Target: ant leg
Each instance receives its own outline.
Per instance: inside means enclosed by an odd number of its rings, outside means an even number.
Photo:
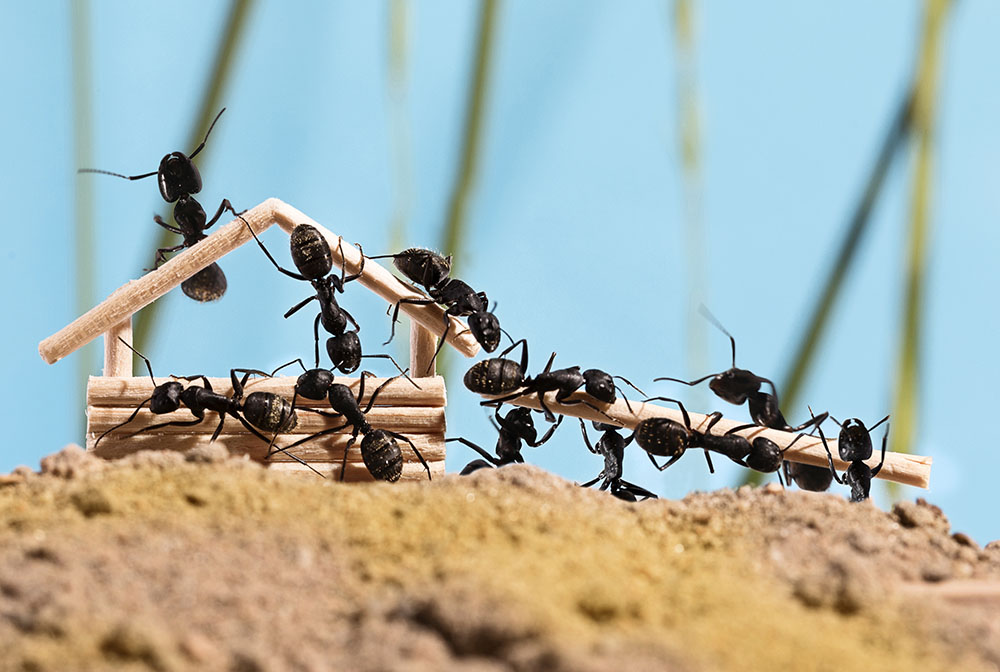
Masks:
[[[193,426],[199,424],[204,420],[204,416],[200,417],[196,417],[196,419],[189,421],[173,421],[161,423],[145,427],[129,435],[129,437],[135,436],[139,434],[163,428],[169,426]]]
[[[598,476],[587,482],[578,484],[580,488],[581,487],[585,488],[590,487],[600,480],[603,476],[603,470]]]
[[[817,416],[815,414],[811,419],[795,427],[785,427],[783,431],[794,431],[796,432],[801,431],[809,427],[815,427],[825,421],[829,416],[829,412],[824,412]]]
[[[683,453],[676,455],[672,457],[662,466],[657,464],[652,454],[648,453],[647,454],[650,460],[657,469],[661,472],[665,470],[673,464],[682,457]]]
[[[282,369],[291,365],[297,362],[303,370],[306,371],[304,364],[301,359],[302,358],[297,358],[279,366],[270,373],[268,377],[274,377],[276,373]]]
[[[526,440],[525,443],[531,447],[539,447],[552,437],[551,436],[565,418],[565,416],[560,415],[557,421],[552,425],[549,428],[542,438],[534,443]],[[586,444],[590,447],[589,440]],[[592,449],[591,447],[591,452],[597,452]],[[581,419],[581,426],[583,426],[583,422]],[[584,430],[584,435],[586,440],[586,434]]]
[[[641,496],[647,498],[658,499],[657,495],[648,490],[623,479],[619,479],[620,484],[624,486],[631,494]]]
[[[338,245],[342,263],[341,265],[342,269],[341,282],[342,287],[346,283],[359,279],[363,274],[365,260],[365,256],[360,243],[355,244],[361,252],[361,261],[358,273],[345,277],[346,269],[346,261],[343,252],[342,237],[339,237],[339,241]]]
[[[282,267],[274,258],[264,245],[248,222],[241,215],[240,217],[246,226],[259,246],[275,268],[280,272],[287,276],[297,280],[307,281],[308,279],[298,273],[290,271]]]
[[[586,400],[580,399],[566,399],[560,400],[558,393],[555,400],[561,404],[567,406],[581,404],[586,406],[598,413],[599,413],[612,422],[619,422],[610,416],[603,410],[595,406]],[[539,396],[541,400],[541,392]]]
[[[425,375],[429,374],[432,370],[437,357],[442,349],[445,343],[451,327],[450,316],[447,310],[444,314],[445,328],[444,332],[440,335],[438,345],[433,356],[430,361],[425,371]]]
[[[709,423],[704,431],[705,435],[710,434],[711,430],[718,422],[723,417],[721,412],[717,411],[710,414],[705,417],[710,418]],[[727,432],[728,434],[732,432]]]
[[[837,473],[832,454],[828,446],[826,439],[821,427],[817,425],[821,440],[828,456],[829,465],[832,475],[839,485],[844,483]]]
[[[266,436],[261,433],[240,415],[236,414],[235,416],[246,429],[255,436],[269,445],[273,445],[273,439],[269,440]],[[325,479],[324,475],[313,467],[297,456],[289,452],[287,447],[274,452],[282,452],[309,469],[321,477]],[[269,456],[274,453],[269,453],[268,458]]]
[[[594,454],[598,454],[590,442],[586,430],[585,422],[581,419],[578,418],[580,425],[585,444],[590,452]],[[594,479],[590,484],[594,482],[599,479]],[[589,487],[587,484],[583,487]]]
[[[183,249],[187,246],[183,243],[175,246],[163,248],[158,248],[154,260],[154,268],[158,268],[167,261],[165,254],[168,253],[175,252]]]
[[[405,373],[388,379],[384,382],[373,392],[369,398],[368,403],[363,413],[367,414],[372,408],[379,393],[387,386],[400,377],[407,375]],[[364,372],[362,375],[363,378],[364,373],[368,373],[374,377],[370,372]]]
[[[152,400],[152,396],[139,404],[127,420],[107,430],[100,435],[95,442],[94,447],[95,451],[100,441],[106,436],[106,435],[115,430],[128,424],[133,421],[143,407]]]
[[[646,393],[642,390],[636,386],[629,380],[622,376],[613,376],[613,377],[621,380],[630,386],[645,397]],[[619,385],[615,385],[616,389],[621,393],[622,398],[623,398],[630,413],[635,413],[632,409],[628,399],[623,390]]]
[[[215,224],[221,216],[224,211],[228,210],[245,222],[247,221],[237,213],[228,199],[223,199],[218,209],[214,215],[205,225],[202,230],[206,230]]]
[[[402,304],[423,305],[432,305],[437,303],[431,299],[403,298],[396,302],[392,316],[390,338],[382,345],[388,345],[394,338],[395,325],[398,320],[398,315]]]
[[[462,437],[458,437],[452,438],[445,439],[445,442],[460,442],[478,453],[495,466],[499,466],[499,460],[494,456],[490,454],[484,449],[470,441]]]
[[[707,462],[710,472],[710,474],[714,474],[714,466],[708,449],[703,449],[704,451],[705,458]]]
[[[883,437],[881,454],[881,458],[879,464],[871,470],[871,475],[873,478],[877,476],[883,466],[886,453],[888,431],[888,427]]]
[[[681,379],[669,377],[663,377],[652,379],[656,382],[663,381],[677,382],[689,386],[694,386],[719,374],[710,374],[704,377],[691,381],[685,381]]]
[[[643,400],[643,403],[656,400],[674,403],[677,405],[682,414],[686,428],[690,431],[691,429],[690,418],[683,404],[678,400],[660,396],[655,397],[651,397]]]
[[[406,378],[416,389],[422,389],[408,374],[406,370],[402,369],[400,366],[392,356],[387,354],[373,354],[369,355],[362,355],[362,358],[380,358],[389,359],[400,372],[400,374]]]
[[[355,433],[352,434],[351,438],[346,445],[342,461],[342,467],[339,479],[342,483],[345,480],[346,464],[349,451],[351,447],[355,442],[357,438],[357,428],[355,428]]]
[[[315,294],[305,299],[288,310],[283,316],[283,317],[287,319],[292,315],[297,312],[309,303],[314,300],[318,300],[318,298]]]
[[[314,344],[315,364],[315,368],[319,368],[320,357],[319,340],[319,326],[322,317],[322,313],[318,313],[314,321]]]
[[[160,215],[154,215],[153,219],[155,223],[171,232],[179,235],[183,235],[184,231],[177,227],[170,224],[163,220]]]
[[[431,472],[428,464],[422,455],[410,439],[401,434],[387,430],[382,430],[397,439],[407,442],[420,461],[428,475],[428,480],[432,480]]]
[[[118,340],[132,351],[132,352],[143,360],[147,368],[152,382],[155,388],[156,385],[151,364],[149,359],[135,349],[132,345],[128,343],[120,336],[118,336]]]

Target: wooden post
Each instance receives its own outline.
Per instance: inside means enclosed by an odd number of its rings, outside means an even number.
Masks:
[[[412,377],[431,377],[436,375],[436,367],[433,360],[437,345],[437,337],[414,320],[410,320],[410,369]]]
[[[103,377],[133,377],[133,352],[118,339],[122,339],[127,343],[132,343],[132,318],[130,314],[126,319],[114,326],[104,334],[104,356]]]

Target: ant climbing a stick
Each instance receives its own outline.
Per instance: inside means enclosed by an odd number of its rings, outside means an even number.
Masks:
[[[214,225],[226,210],[238,215],[228,199],[223,199],[213,217],[209,221],[204,209],[193,196],[202,190],[202,179],[199,171],[193,160],[204,148],[211,132],[226,108],[223,108],[214,119],[203,140],[189,156],[179,151],[172,152],[162,158],[157,171],[131,176],[99,169],[80,169],[78,173],[95,173],[109,175],[133,181],[156,175],[160,193],[165,202],[174,203],[173,216],[176,226],[167,223],[157,214],[153,220],[164,229],[182,236],[183,241],[176,246],[157,249],[154,267],[159,267],[166,259],[165,254],[188,248],[207,237],[203,232]],[[227,288],[227,280],[221,268],[214,262],[181,283],[182,290],[188,297],[201,302],[217,300],[223,296]]]
[[[888,415],[868,429],[859,418],[850,418],[842,423],[831,417],[834,422],[841,428],[838,439],[838,452],[841,460],[850,463],[842,478],[837,474],[832,455],[821,427],[817,425],[821,440],[827,453],[832,477],[839,483],[848,485],[851,489],[851,502],[859,502],[869,499],[871,480],[877,476],[883,466],[887,448],[888,424],[883,437],[880,462],[874,467],[870,467],[863,461],[872,457],[873,449],[870,433],[880,425],[887,422],[890,416]]]
[[[555,430],[562,421],[562,417],[548,429],[541,439],[537,439],[537,432],[533,422],[530,408],[514,407],[503,417],[500,413],[500,404],[494,410],[495,421],[498,437],[495,450],[496,456],[490,455],[487,451],[476,444],[462,437],[446,439],[446,442],[460,442],[482,455],[485,460],[475,460],[467,465],[461,472],[463,476],[479,469],[492,466],[497,467],[515,463],[523,463],[524,459],[521,452],[523,442],[532,447],[539,447],[551,438]]]
[[[609,490],[612,495],[619,499],[634,502],[640,498],[644,499],[657,498],[657,495],[622,478],[623,472],[624,450],[634,439],[635,434],[630,434],[628,438],[622,436],[617,425],[593,421],[593,428],[603,433],[595,446],[590,442],[584,421],[579,419],[581,430],[585,444],[592,453],[600,455],[604,458],[604,468],[598,476],[586,483],[582,483],[580,487],[589,487],[600,481],[599,491]]]

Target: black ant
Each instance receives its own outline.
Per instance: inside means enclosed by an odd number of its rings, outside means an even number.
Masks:
[[[233,416],[252,434],[270,445],[273,441],[260,432],[286,433],[297,427],[297,417],[293,405],[278,394],[267,392],[253,392],[243,399],[244,388],[251,375],[269,375],[255,369],[231,369],[233,395],[229,397],[213,391],[210,381],[203,375],[176,377],[180,380],[190,381],[201,380],[203,385],[184,385],[176,380],[157,385],[148,359],[119,337],[120,341],[144,361],[154,386],[151,397],[140,403],[127,420],[105,431],[95,440],[94,449],[107,434],[128,424],[135,419],[141,409],[148,403],[150,412],[159,415],[173,412],[183,406],[190,410],[195,419],[189,421],[175,420],[147,426],[135,432],[131,436],[170,426],[194,426],[204,421],[206,411],[215,411],[219,416],[219,423],[209,441],[215,441],[221,433],[227,415]],[[292,455],[294,459],[321,476],[322,474],[300,459]],[[237,373],[244,373],[242,379],[237,379]]]
[[[202,178],[193,160],[204,147],[214,126],[226,108],[223,108],[213,121],[201,143],[189,156],[178,150],[162,157],[157,171],[131,176],[98,169],[80,169],[78,173],[96,173],[114,176],[133,181],[157,175],[161,197],[168,203],[174,203],[173,216],[176,226],[170,225],[158,215],[154,216],[154,221],[163,228],[184,237],[182,243],[176,246],[157,249],[154,266],[158,267],[166,260],[165,254],[190,247],[207,236],[203,232],[215,224],[225,210],[238,214],[227,199],[223,199],[214,216],[209,221],[202,205],[192,196],[202,190]],[[181,283],[182,291],[189,297],[201,302],[217,300],[222,297],[227,288],[227,280],[221,268],[214,262]]]
[[[613,376],[597,369],[589,369],[581,373],[579,366],[556,370],[550,370],[556,355],[554,351],[541,374],[524,378],[522,385],[524,389],[503,398],[483,401],[482,406],[505,402],[523,395],[536,394],[546,419],[550,422],[555,422],[555,416],[545,403],[544,393],[556,391],[555,401],[563,405],[583,404],[607,417],[606,413],[586,400],[580,399],[571,400],[567,398],[583,386],[587,394],[599,401],[610,404],[616,401],[616,390],[622,389],[614,383],[614,378],[618,378],[643,394],[643,392],[622,376]],[[630,411],[631,407],[626,397],[625,399]]]
[[[464,281],[449,277],[452,257],[444,257],[432,251],[421,248],[411,248],[398,254],[373,256],[372,259],[393,258],[395,267],[413,282],[424,287],[430,299],[402,298],[396,304],[392,316],[390,337],[383,345],[392,341],[401,304],[423,305],[438,304],[445,306],[444,317],[445,328],[440,337],[440,341],[431,362],[431,366],[442,348],[451,329],[451,316],[460,317],[467,316],[469,328],[478,343],[488,352],[494,352],[499,345],[501,336],[499,322],[494,313],[488,310],[488,300],[485,292],[477,292]]]
[[[293,262],[299,272],[294,272],[284,268],[278,264],[248,223],[244,221],[261,249],[278,271],[297,280],[310,282],[316,293],[292,307],[283,315],[286,319],[315,299],[320,305],[320,312],[314,321],[315,361],[319,366],[319,327],[320,323],[330,335],[327,341],[326,348],[335,369],[349,375],[358,368],[363,357],[361,344],[358,335],[360,327],[351,314],[338,305],[336,293],[343,293],[346,284],[361,277],[364,271],[365,255],[361,254],[361,262],[358,273],[347,276],[346,263],[342,266],[340,276],[332,272],[333,265],[331,249],[326,239],[319,230],[309,224],[298,224],[290,234],[290,249]],[[391,355],[370,355],[370,357],[390,358],[397,369],[401,370]],[[344,259],[342,237],[338,243],[340,258]],[[355,327],[352,331],[347,331],[348,321]]]
[[[484,360],[476,363],[465,373],[463,381],[468,390],[483,395],[499,395],[506,394],[518,389],[523,385],[528,364],[528,354],[527,343],[525,338],[513,343],[497,357]],[[522,347],[520,363],[505,358],[506,357],[519,343]]]
[[[352,427],[352,435],[345,448],[339,480],[344,481],[348,453],[359,435],[363,435],[360,447],[364,464],[375,479],[391,482],[398,481],[402,473],[403,463],[402,453],[395,439],[406,441],[425,469],[430,481],[431,472],[428,464],[411,440],[401,434],[383,429],[373,429],[365,416],[373,406],[380,392],[400,375],[388,379],[375,389],[363,411],[360,405],[363,397],[366,377],[376,377],[372,372],[362,371],[356,398],[348,386],[340,383],[329,382],[321,369],[305,372],[296,382],[296,394],[315,400],[320,400],[326,395],[333,412],[307,408],[299,409],[332,418],[342,417],[345,422],[339,426],[321,430],[274,452],[284,452],[310,441]]]
[[[635,502],[640,498],[644,499],[657,498],[657,495],[622,478],[623,470],[624,450],[636,436],[633,432],[627,439],[622,436],[617,425],[592,421],[593,428],[604,433],[595,446],[590,442],[584,421],[579,419],[582,434],[586,445],[590,452],[600,455],[604,458],[604,468],[597,477],[580,485],[587,488],[601,480],[600,491],[609,490],[612,495],[625,501]]]
[[[498,432],[498,437],[495,449],[495,457],[476,444],[462,437],[446,439],[446,442],[458,441],[482,455],[486,461],[475,460],[464,468],[460,474],[465,475],[481,468],[492,466],[498,467],[514,463],[523,463],[524,459],[521,453],[522,443],[534,448],[540,446],[550,439],[556,428],[561,424],[562,418],[548,429],[541,439],[537,439],[537,432],[533,422],[530,408],[514,407],[504,416],[500,415],[500,405],[494,409],[495,425]]]
[[[762,384],[768,383],[777,397],[777,393],[773,382],[766,378],[759,376],[748,370],[736,368],[736,348],[735,339],[703,305],[701,311],[703,315],[725,334],[730,338],[732,351],[732,367],[726,371],[708,375],[692,381],[685,381],[680,379],[667,377],[656,378],[653,382],[662,381],[678,382],[692,387],[710,378],[709,388],[718,396],[724,400],[735,405],[742,405],[752,393],[759,391]]]
[[[866,428],[861,419],[849,418],[842,424],[834,418],[830,417],[841,428],[838,439],[838,451],[841,460],[850,463],[842,479],[836,472],[832,455],[821,427],[817,425],[821,439],[828,456],[830,472],[837,483],[846,484],[851,488],[851,502],[859,502],[869,499],[871,480],[878,475],[884,463],[887,445],[888,425],[882,440],[881,459],[876,467],[869,467],[863,460],[871,458],[873,450],[870,432],[888,420],[888,415],[870,428]]]

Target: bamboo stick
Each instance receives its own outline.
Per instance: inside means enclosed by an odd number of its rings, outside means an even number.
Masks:
[[[570,400],[585,399],[604,411],[616,423],[633,430],[641,420],[656,417],[665,417],[683,424],[683,417],[678,409],[634,401],[629,402],[635,412],[630,412],[624,400],[620,399],[609,405],[597,402],[582,392],[572,394]],[[923,488],[929,487],[932,457],[887,452],[878,478]],[[828,466],[827,454],[819,438],[804,435],[785,453],[784,458],[789,461],[820,466]],[[557,403],[554,399],[555,393],[545,395],[545,403],[554,413],[603,422],[609,422],[607,417],[583,404],[565,405]],[[738,433],[751,439],[762,435],[774,441],[781,449],[789,446],[798,434],[774,429],[756,427]],[[747,422],[723,418],[712,429],[713,434],[723,434],[730,429]],[[540,410],[536,394],[516,398],[508,403]],[[834,463],[839,472],[845,470],[849,464],[839,459],[837,449],[837,440],[828,437],[827,442],[834,457]],[[701,430],[708,424],[707,415],[689,411],[692,429]],[[881,454],[878,450],[867,463],[873,466],[878,463]]]
[[[189,434],[157,435],[148,434],[125,438],[116,438],[112,434],[102,440],[94,451],[92,438],[88,440],[86,448],[96,456],[107,459],[121,458],[143,450],[166,450],[182,452],[209,443],[210,433]],[[339,462],[343,457],[343,451],[351,436],[347,434],[337,434],[304,444],[291,450],[294,455],[311,464],[334,461]],[[214,443],[227,449],[231,455],[246,455],[255,460],[264,460],[268,446],[258,438],[248,434],[221,434]],[[444,433],[405,433],[428,462],[443,461],[445,457]],[[359,448],[360,436],[349,454],[349,461],[360,462],[362,459]],[[405,460],[416,461],[416,457],[405,443],[397,440]],[[280,435],[275,444],[280,448],[290,443],[291,435]],[[271,456],[271,461],[294,461],[291,457],[283,453],[277,453]]]
[[[134,407],[151,396],[153,385],[148,376],[116,378],[102,377],[90,377],[87,389],[87,407]],[[416,388],[404,378],[399,378],[386,386],[378,395],[375,407],[385,406],[402,407],[443,407],[446,402],[445,382],[442,377],[436,376],[415,381],[421,388]],[[245,395],[258,391],[278,394],[289,400],[293,397],[296,377],[285,376],[270,378],[251,378],[243,390]],[[209,377],[209,381],[214,391],[228,396],[232,394],[230,378]],[[360,403],[366,404],[372,392],[388,379],[380,377],[374,378],[365,378],[365,392]],[[309,400],[300,396],[296,400],[296,406],[329,409],[329,404],[326,400],[318,401]],[[359,378],[336,377],[334,382],[346,385],[356,393],[360,383]],[[161,385],[170,378],[156,378]],[[193,384],[203,384],[200,380]]]
[[[340,258],[339,246],[340,238],[292,206],[272,198],[275,203],[273,213],[274,221],[289,234],[298,224],[310,224],[323,234],[330,246],[334,262],[341,266],[346,263],[348,273],[357,273],[361,259],[361,251],[347,241],[343,241],[344,260]],[[403,298],[427,298],[406,285],[375,260],[367,259],[365,263],[364,273],[357,281],[393,305]],[[402,304],[400,310],[435,335],[444,332],[444,310],[436,304],[426,305]],[[479,352],[479,346],[467,325],[457,318],[452,317],[447,342],[466,357],[473,357]]]
[[[127,283],[114,292],[105,300],[59,331],[39,343],[39,352],[44,361],[51,364],[61,359],[122,322],[213,262],[252,239],[243,221],[237,218],[193,246],[172,258],[157,269]],[[274,221],[273,210],[277,199],[270,199],[242,214],[258,234],[271,226]]]
[[[435,376],[436,372],[434,356],[436,351],[437,341],[436,335],[427,330],[415,321],[411,321],[409,334],[410,338],[410,367],[411,375],[422,377]]]
[[[104,334],[104,357],[103,376],[133,376],[133,352],[124,345],[120,339],[128,343],[132,343],[132,317],[131,315]]]
[[[270,470],[318,479],[316,475],[306,467],[296,462],[271,462],[269,468]],[[374,478],[363,464],[349,461],[346,468],[344,480],[350,482],[373,482]],[[407,461],[403,465],[400,481],[428,481],[427,473],[419,462],[415,461],[411,462]],[[341,467],[339,463],[317,463],[310,465],[332,480],[339,479]],[[428,463],[433,479],[439,479],[445,475],[445,466],[443,461]]]
[[[374,407],[365,417],[374,428],[387,429],[402,433],[412,432],[429,433],[445,431],[445,407]],[[134,408],[92,407],[88,411],[88,438],[98,436],[113,427],[126,421],[134,413]],[[127,425],[113,432],[109,436],[126,436],[146,427],[166,422],[194,420],[190,411],[183,408],[175,412],[155,415],[144,409]],[[282,433],[278,437],[291,437],[302,438],[302,436],[344,424],[343,417],[330,418],[300,410],[297,414],[298,424],[292,431]],[[208,411],[203,422],[193,426],[166,426],[152,431],[157,434],[211,434],[219,423],[218,414]],[[226,434],[248,434],[248,430],[236,419],[228,416],[222,431]]]

